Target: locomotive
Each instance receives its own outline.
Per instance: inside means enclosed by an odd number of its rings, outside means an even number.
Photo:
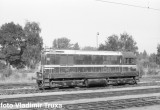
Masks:
[[[42,52],[41,57],[41,62],[40,71],[37,72],[37,84],[40,90],[41,89],[50,88],[65,87],[84,86],[91,87],[89,86],[101,85],[106,86],[110,84],[136,84],[139,79],[139,74],[137,70],[136,61],[136,56],[134,53],[130,52],[108,51],[97,51],[75,50],[62,50],[46,49]]]

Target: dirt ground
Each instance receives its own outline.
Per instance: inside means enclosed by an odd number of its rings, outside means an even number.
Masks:
[[[152,76],[144,76],[141,78],[140,79],[141,82],[150,81],[160,81],[160,75],[156,75]]]

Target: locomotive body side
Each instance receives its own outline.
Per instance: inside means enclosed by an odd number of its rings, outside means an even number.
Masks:
[[[136,84],[137,80],[139,79],[137,70],[136,69],[136,65],[135,60],[136,58],[134,54],[130,52],[120,52],[100,51],[90,51],[70,50],[50,50],[52,51],[45,52],[42,56],[42,60],[41,71],[37,73],[37,83],[40,88],[51,87],[56,87],[73,86],[82,85],[88,86],[100,84],[103,85],[114,84],[125,83],[129,83]]]

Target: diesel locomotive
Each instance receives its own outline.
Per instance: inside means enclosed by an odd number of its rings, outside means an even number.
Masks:
[[[41,62],[40,71],[37,72],[37,84],[39,88],[40,89],[51,88],[75,86],[87,86],[101,85],[105,86],[111,84],[136,84],[139,79],[139,74],[137,70],[136,63],[136,56],[134,53],[130,52],[107,51],[97,51],[75,50],[63,50],[45,49],[42,53],[41,58]]]

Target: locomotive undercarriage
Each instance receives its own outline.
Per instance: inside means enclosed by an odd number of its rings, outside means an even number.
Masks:
[[[101,78],[95,78],[89,79],[91,78],[74,79],[53,79],[45,78],[42,80],[37,80],[38,88],[40,89],[53,88],[57,88],[72,87],[85,87],[83,86],[87,87],[102,86],[114,85],[125,84],[133,84],[131,85],[137,84],[138,78],[135,76],[131,76],[133,77],[117,77]]]

